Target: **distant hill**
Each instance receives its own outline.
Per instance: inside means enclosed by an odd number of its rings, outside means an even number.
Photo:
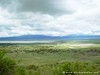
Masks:
[[[100,35],[75,35],[61,36],[53,36],[39,35],[21,35],[23,36],[19,36],[7,37],[0,37],[0,41],[28,41],[33,40],[31,41],[38,40],[72,40],[77,39],[75,40],[82,39],[100,39]]]

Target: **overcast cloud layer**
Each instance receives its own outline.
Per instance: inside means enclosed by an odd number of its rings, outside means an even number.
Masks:
[[[94,35],[100,35],[100,0],[0,0],[0,37],[11,36],[25,35],[30,34],[37,34],[55,36],[60,36],[76,34],[79,35],[79,34]]]

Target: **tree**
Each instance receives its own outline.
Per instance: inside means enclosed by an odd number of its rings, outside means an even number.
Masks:
[[[15,61],[11,60],[12,59],[6,58],[4,55],[6,54],[4,52],[0,50],[0,75],[13,75],[15,70],[15,65],[16,65]]]

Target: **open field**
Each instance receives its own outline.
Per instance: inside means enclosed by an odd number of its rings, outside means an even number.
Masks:
[[[87,71],[96,72],[100,71],[100,43],[99,43],[100,42],[99,40],[97,41],[97,40],[91,41],[89,42],[89,40],[84,40],[83,42],[81,39],[80,41],[65,41],[65,42],[57,42],[57,43],[54,42],[54,43],[51,44],[32,44],[32,43],[31,44],[28,43],[28,44],[22,44],[22,43],[19,44],[17,43],[17,44],[14,43],[14,44],[13,43],[12,44],[7,43],[7,44],[0,44],[0,50],[2,50],[5,51],[5,57],[8,57],[14,60],[14,61],[16,61],[17,66],[20,66],[25,68],[27,72],[31,72],[31,73],[29,73],[29,75],[47,75],[48,74],[48,75],[61,75],[62,67],[61,68],[59,71],[57,68],[59,68],[59,66],[66,65],[67,67],[64,68],[67,68],[68,66],[67,66],[69,64],[69,67],[71,65],[71,67],[75,67],[76,64],[78,63],[79,64],[79,66],[83,67],[83,69],[80,68],[78,67],[70,69],[70,71],[73,71],[74,72],[74,71],[81,71],[81,72],[84,72],[84,71],[87,72]],[[80,74],[80,75],[92,75],[92,74]],[[77,75],[77,74],[66,74],[66,75]],[[58,72],[57,74],[53,72],[56,70]],[[97,73],[96,74],[93,74],[93,75],[99,75],[99,73],[98,74]],[[94,68],[91,68],[91,67],[96,66]],[[65,71],[67,71],[67,69],[64,69]],[[75,70],[75,69],[78,68],[78,70]],[[55,68],[55,70],[52,69]],[[62,75],[65,75],[65,74],[62,74]],[[90,65],[92,64],[93,66]],[[87,68],[86,66],[88,66]],[[27,70],[26,68],[28,68]],[[85,64],[88,63],[88,64]],[[85,65],[85,68],[84,68]],[[89,70],[92,69],[92,70]],[[42,72],[43,69],[43,72]],[[66,64],[67,63],[67,65]],[[83,66],[82,65],[83,64]],[[72,65],[74,65],[72,66]],[[74,69],[72,70],[72,69]],[[49,73],[49,72],[51,72]],[[98,41],[99,41],[99,42]],[[89,68],[90,67],[90,68]],[[69,72],[69,71],[68,71]]]
[[[13,48],[12,45],[5,47],[7,48],[6,51],[6,53],[7,51],[6,56],[8,56],[13,59],[15,59],[16,63],[17,61],[19,65],[27,65],[34,64],[39,65],[46,64],[50,64],[58,62],[67,61],[78,61],[83,62],[81,61],[87,62],[91,61],[95,62],[93,61],[98,61],[100,57],[99,49],[100,49],[99,47],[100,45],[86,44],[75,44],[77,45],[70,44],[72,45],[68,44],[63,44],[59,45],[40,45],[42,46],[38,45],[38,46],[31,45],[25,46],[27,45],[13,45]]]

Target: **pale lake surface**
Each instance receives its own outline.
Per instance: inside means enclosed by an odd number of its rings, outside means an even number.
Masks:
[[[0,41],[0,43],[52,43],[54,41]]]

